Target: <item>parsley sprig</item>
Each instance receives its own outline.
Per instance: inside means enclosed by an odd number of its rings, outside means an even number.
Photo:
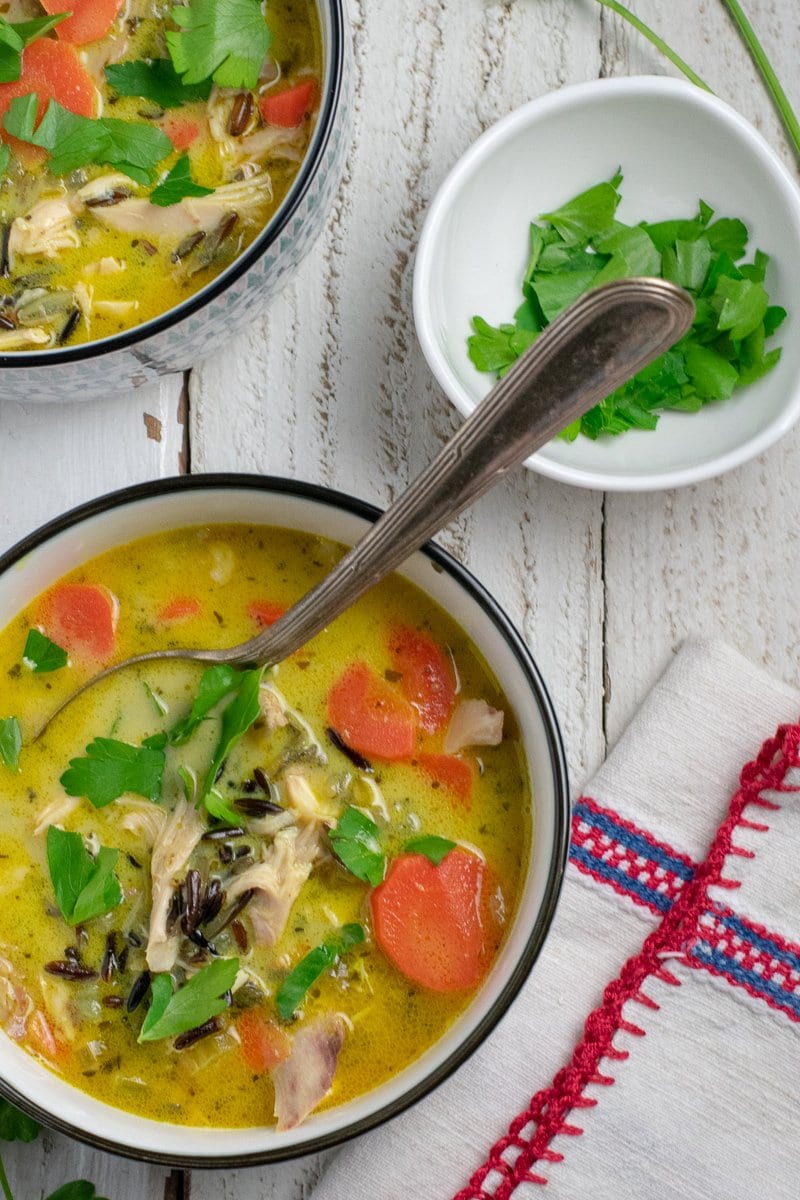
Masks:
[[[155,975],[152,985],[152,1000],[138,1038],[139,1043],[176,1036],[200,1026],[223,1011],[229,1005],[225,995],[232,987],[239,969],[239,958],[218,958],[193,976],[185,985],[174,991],[171,976],[167,973]]]
[[[155,178],[157,164],[174,152],[172,142],[158,127],[144,122],[103,117],[94,119],[76,115],[52,99],[41,121],[36,127],[38,99],[34,93],[13,99],[3,119],[3,128],[10,134],[21,140],[46,149],[50,155],[49,168],[55,175],[62,175],[91,164],[113,166],[141,184],[151,184]]]
[[[164,750],[148,746],[137,747],[112,738],[97,738],[86,747],[86,756],[72,759],[68,768],[59,780],[69,796],[86,798],[96,808],[104,807],[126,793],[134,793],[156,802],[161,798],[162,782],[165,764]]]
[[[522,284],[523,299],[511,322],[495,327],[476,315],[468,342],[469,356],[478,370],[503,374],[556,316],[584,292],[615,279],[644,275],[659,275],[687,289],[695,300],[696,317],[689,335],[562,433],[562,437],[617,435],[631,428],[654,430],[660,412],[668,409],[694,412],[710,402],[728,399],[735,389],[759,378],[775,367],[781,351],[765,345],[787,314],[781,306],[771,305],[764,281],[769,257],[757,250],[751,262],[742,262],[747,250],[748,231],[741,219],[715,218],[713,210],[701,200],[696,217],[628,226],[616,219],[621,177],[618,173],[611,181],[597,184],[531,225],[529,258]]]
[[[179,27],[179,31],[168,31],[166,35],[168,48],[176,71],[187,85],[197,84],[209,78],[222,87],[241,88],[255,88],[272,36],[265,21],[260,0],[191,0],[186,6],[172,7],[170,17]]]
[[[80,834],[62,830],[55,826],[49,826],[47,834],[47,855],[50,874],[58,907],[68,924],[76,926],[110,911],[121,903],[123,898],[122,890],[114,872],[119,852],[116,848],[101,847],[95,859],[88,853]]]
[[[23,662],[35,673],[49,673],[60,669],[68,664],[68,655],[66,650],[58,645],[36,628],[30,628],[23,652]]]
[[[385,856],[380,844],[378,826],[371,818],[353,806],[348,806],[329,835],[333,850],[340,862],[357,878],[376,887],[381,883],[384,877],[386,864]]]
[[[0,82],[15,82],[20,78],[22,71],[22,53],[24,49],[49,32],[69,16],[68,11],[23,22],[12,23],[0,17]]]
[[[170,58],[150,60],[130,60],[106,66],[105,73],[109,86],[121,97],[138,97],[151,101],[164,109],[172,109],[194,101],[207,101],[213,84],[209,78],[194,84],[187,84],[179,76]]]
[[[281,985],[276,995],[276,1004],[280,1017],[286,1021],[291,1020],[307,992],[324,972],[332,967],[350,948],[365,941],[365,931],[359,923],[350,923],[344,925],[333,935],[314,948],[295,965]]]
[[[21,728],[18,718],[13,716],[0,719],[0,761],[9,769],[14,772],[19,771],[19,759],[22,746],[22,735]]]

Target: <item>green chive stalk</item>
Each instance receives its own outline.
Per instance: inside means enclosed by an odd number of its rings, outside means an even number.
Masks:
[[[698,74],[653,30],[643,22],[632,12],[617,0],[597,0],[601,5],[612,10],[631,25],[649,41],[679,70],[695,85],[708,92],[713,91]]]
[[[762,45],[744,12],[738,0],[721,0],[740,33],[755,64],[761,75],[770,96],[784,125],[794,152],[800,159],[800,123]]]

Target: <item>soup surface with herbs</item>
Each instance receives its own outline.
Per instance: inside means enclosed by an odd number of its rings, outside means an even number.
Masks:
[[[284,199],[307,149],[320,97],[321,36],[315,0],[192,0],[174,5],[147,0],[0,0],[0,352],[41,350],[100,339],[131,328],[180,304],[225,269],[257,235]]]
[[[220,526],[182,529],[112,550],[66,576],[19,614],[0,635],[0,804],[0,1019],[7,1034],[67,1081],[108,1103],[155,1119],[206,1126],[297,1125],[316,1109],[342,1103],[393,1077],[434,1043],[464,1010],[492,964],[516,905],[530,845],[530,793],[523,753],[510,710],[489,668],[457,624],[412,584],[394,576],[375,588],[300,651],[270,671],[170,662],[131,667],[77,698],[36,741],[35,732],[60,701],[102,666],[138,651],[173,645],[233,645],[270,624],[332,568],[343,547],[317,537],[270,527]]]

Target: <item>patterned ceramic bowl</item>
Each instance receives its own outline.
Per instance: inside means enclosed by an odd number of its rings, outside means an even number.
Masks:
[[[458,622],[490,665],[514,712],[532,784],[534,837],[518,907],[496,961],[472,1001],[441,1038],[403,1070],[373,1090],[329,1110],[318,1112],[296,1128],[282,1132],[269,1125],[222,1129],[198,1128],[159,1122],[108,1106],[54,1075],[0,1030],[0,1094],[52,1127],[104,1149],[146,1160],[194,1166],[242,1165],[296,1157],[333,1146],[388,1119],[423,1097],[457,1068],[493,1029],[524,983],[542,947],[552,921],[566,863],[570,818],[566,763],[557,718],[538,668],[510,621],[483,587],[448,554],[430,542],[406,561],[399,573],[427,594]],[[0,558],[0,629],[31,599],[81,562],[132,539],[179,527],[215,523],[263,523],[308,532],[352,545],[378,516],[377,510],[338,492],[282,479],[241,475],[208,475],[166,480],[133,487],[89,503],[41,529]]]
[[[349,109],[351,54],[344,0],[317,0],[323,39],[324,74],[320,112],[312,140],[300,170],[284,201],[263,231],[227,269],[182,304],[126,332],[75,347],[27,353],[0,354],[0,400],[69,401],[97,398],[149,384],[163,375],[189,369],[251,321],[254,307],[262,306],[285,286],[321,231],[341,179],[349,138]]]

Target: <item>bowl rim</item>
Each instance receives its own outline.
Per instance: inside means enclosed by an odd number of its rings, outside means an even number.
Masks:
[[[531,124],[538,124],[556,112],[590,103],[600,94],[618,93],[633,102],[642,95],[680,98],[710,112],[744,142],[758,159],[774,185],[785,198],[800,228],[800,190],[773,148],[753,124],[727,102],[685,80],[663,75],[637,75],[590,80],[565,86],[523,104],[489,126],[458,159],[440,185],[430,205],[422,227],[414,264],[413,309],[416,333],[430,370],[460,415],[468,417],[476,405],[448,363],[435,334],[431,305],[432,263],[442,228],[463,185],[497,147]],[[779,414],[735,448],[691,466],[626,475],[556,462],[537,451],[524,465],[543,476],[578,487],[611,492],[645,492],[684,486],[713,478],[744,463],[768,449],[794,426],[800,416],[800,381],[796,382]]]
[[[485,1016],[446,1059],[396,1099],[343,1128],[284,1147],[210,1157],[137,1150],[86,1129],[75,1126],[31,1101],[0,1077],[0,1095],[45,1126],[101,1150],[146,1163],[200,1169],[257,1165],[293,1159],[337,1146],[388,1121],[434,1090],[468,1059],[500,1021],[526,981],[542,949],[554,917],[566,868],[571,826],[571,808],[566,754],[555,708],[537,664],[509,617],[472,573],[441,547],[429,541],[419,551],[461,586],[505,640],[536,702],[548,748],[554,795],[553,848],[543,900],[515,966]],[[86,520],[144,500],[192,490],[249,490],[303,498],[373,522],[383,513],[379,508],[339,490],[277,476],[227,472],[171,477],[129,486],[84,503],[34,530],[0,557],[0,575],[56,536]]]
[[[275,244],[297,212],[319,170],[331,138],[344,87],[346,50],[346,25],[345,0],[314,0],[317,10],[326,8],[330,18],[330,35],[327,59],[323,72],[325,90],[310,145],[283,202],[271,219],[250,244],[226,269],[197,292],[166,311],[129,330],[75,346],[37,351],[0,353],[0,371],[81,362],[129,348],[162,333],[195,314],[221,295]]]

